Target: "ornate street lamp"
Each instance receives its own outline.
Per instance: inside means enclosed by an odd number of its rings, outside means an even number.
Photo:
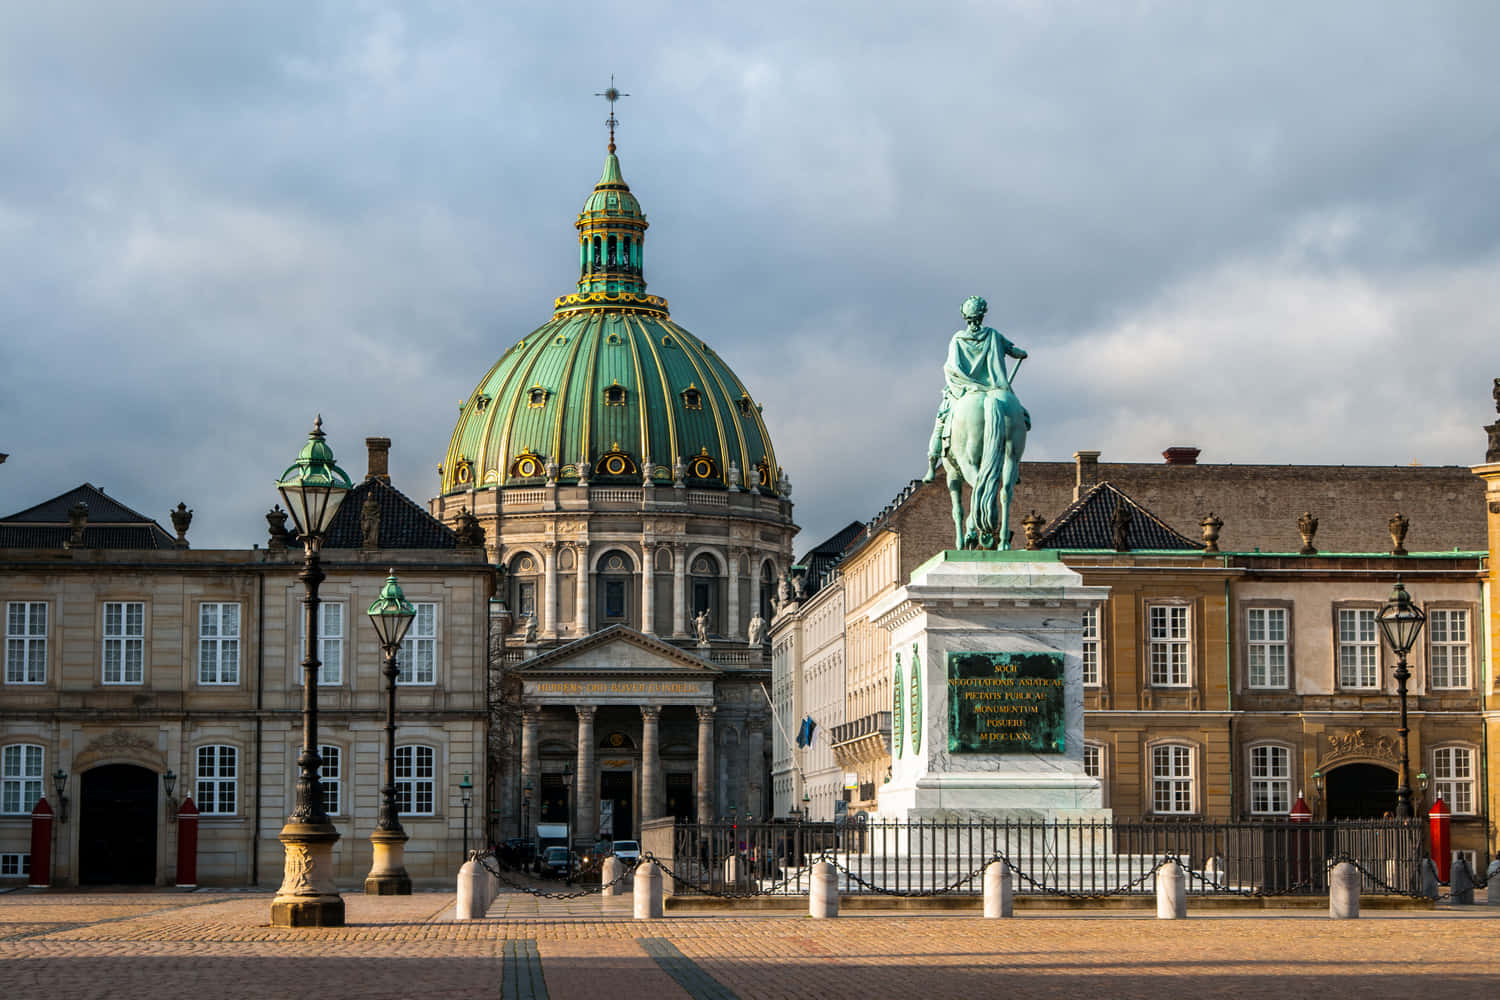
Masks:
[[[531,781],[528,777],[525,781],[522,808],[522,829],[519,834],[524,838],[530,838],[530,811],[533,786]]]
[[[53,775],[54,788],[59,805],[58,823],[66,823],[68,819],[68,809],[69,801],[65,794],[67,786],[68,774],[59,767]]]
[[[285,471],[277,484],[304,547],[304,565],[297,578],[305,585],[305,628],[303,736],[294,808],[279,836],[285,848],[284,880],[271,906],[271,924],[277,926],[344,926],[344,903],[332,878],[332,848],[340,836],[325,813],[319,770],[317,719],[318,650],[318,588],[325,577],[320,564],[320,549],[329,526],[353,483],[335,463],[333,453],[326,443],[319,416],[296,462]]]
[[[469,850],[468,846],[469,826],[469,811],[473,801],[473,785],[470,778],[470,773],[466,771],[462,780],[459,785],[463,810],[463,855],[467,860]]]
[[[404,845],[408,839],[400,823],[396,800],[395,769],[395,715],[397,682],[399,671],[397,660],[402,641],[416,615],[416,608],[405,599],[396,576],[391,570],[378,598],[369,606],[368,615],[377,634],[385,659],[384,673],[387,679],[386,743],[386,771],[380,812],[376,828],[371,835],[373,854],[372,868],[364,883],[367,895],[411,895],[411,880],[404,866]]]
[[[162,780],[165,791],[168,823],[175,823],[177,816],[177,803],[174,797],[174,792],[177,780],[177,776],[169,767],[162,776]]]
[[[572,859],[573,855],[572,840],[572,808],[571,795],[573,784],[573,771],[571,763],[565,763],[562,777],[562,781],[565,793],[565,829],[566,835],[565,846],[566,852],[565,860],[568,885],[572,880]]]
[[[1400,716],[1399,740],[1400,746],[1400,768],[1398,779],[1396,816],[1400,819],[1413,818],[1412,792],[1408,780],[1408,749],[1407,684],[1410,674],[1407,665],[1407,655],[1415,644],[1427,617],[1412,601],[1408,593],[1398,577],[1389,600],[1378,612],[1376,618],[1386,641],[1398,657],[1398,664],[1393,676],[1397,679]]]

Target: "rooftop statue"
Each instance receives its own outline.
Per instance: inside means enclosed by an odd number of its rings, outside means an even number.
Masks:
[[[994,329],[981,325],[988,308],[984,299],[974,295],[964,301],[961,311],[967,326],[953,335],[944,367],[945,384],[929,449],[929,466],[924,481],[933,481],[939,460],[943,464],[951,497],[957,548],[1009,549],[1009,508],[1031,419],[1013,391],[1010,381],[1027,354]],[[970,511],[965,518],[960,489],[966,481],[971,487]],[[1006,372],[1006,356],[1017,359],[1016,369]]]

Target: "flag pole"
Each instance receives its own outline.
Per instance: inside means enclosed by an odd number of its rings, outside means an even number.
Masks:
[[[773,718],[792,752],[792,765],[805,792],[807,782],[801,765],[800,754],[803,749],[790,736],[764,683],[760,682],[759,686],[770,707]]]

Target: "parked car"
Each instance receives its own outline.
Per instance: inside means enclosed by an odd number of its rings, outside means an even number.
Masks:
[[[513,869],[525,869],[531,866],[536,856],[536,845],[534,841],[528,838],[510,838],[503,842],[496,851],[497,857],[502,864]]]
[[[544,877],[565,878],[571,876],[574,858],[568,848],[560,846],[553,846],[545,849],[539,863],[539,873]]]
[[[632,840],[616,840],[613,845],[613,855],[620,861],[628,866],[633,866],[639,862],[641,852],[639,842]]]

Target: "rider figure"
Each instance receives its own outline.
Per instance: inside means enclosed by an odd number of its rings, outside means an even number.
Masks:
[[[1027,357],[1027,352],[1017,347],[996,330],[981,325],[987,310],[987,302],[977,295],[964,300],[961,310],[967,327],[955,333],[951,340],[947,360],[944,366],[945,383],[929,448],[929,467],[923,482],[933,482],[938,464],[942,457],[947,430],[947,419],[952,401],[970,391],[1011,390],[1003,359],[1008,356],[1020,360]],[[1030,414],[1023,407],[1022,411],[1028,431],[1031,426]]]

